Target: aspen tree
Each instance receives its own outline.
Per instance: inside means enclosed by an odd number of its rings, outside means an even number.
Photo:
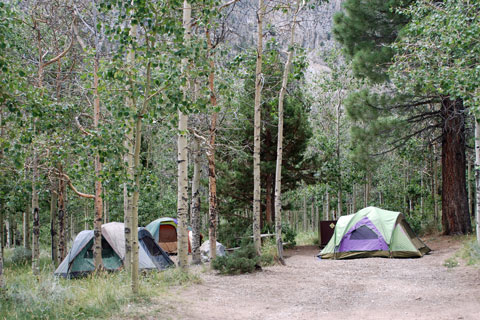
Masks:
[[[276,172],[275,173],[275,227],[277,251],[279,261],[283,264],[285,264],[283,257],[282,230],[282,212],[281,191],[282,167],[283,145],[283,133],[284,111],[284,100],[288,82],[288,77],[293,58],[295,41],[295,28],[298,14],[301,9],[300,0],[297,0],[295,9],[290,27],[291,29],[287,60],[285,64],[282,80],[282,84],[279,95],[278,110],[278,124],[277,147]],[[312,212],[312,220],[314,220],[313,211]],[[312,204],[312,210],[313,208],[313,202]]]
[[[188,152],[187,135],[188,115],[183,112],[179,108],[178,113],[178,127],[177,154],[178,170],[177,209],[178,225],[177,229],[178,247],[178,264],[184,270],[187,266],[188,244],[187,215],[188,211]],[[190,4],[185,0],[183,7],[184,42],[187,46],[191,39],[191,12],[192,10]],[[188,73],[188,59],[185,58],[182,62],[184,74]],[[184,92],[184,97],[186,98],[190,89],[190,84],[187,80],[187,86],[183,88]]]

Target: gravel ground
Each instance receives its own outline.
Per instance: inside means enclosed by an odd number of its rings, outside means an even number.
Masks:
[[[298,247],[286,252],[286,266],[273,266],[256,273],[236,276],[221,276],[211,272],[200,273],[203,280],[202,284],[175,289],[175,294],[163,299],[161,304],[168,309],[168,315],[173,319],[207,319],[211,320],[262,319],[402,319],[480,319],[480,269],[466,265],[461,261],[458,267],[448,268],[443,265],[444,261],[454,255],[461,245],[459,240],[447,237],[436,237],[425,240],[428,246],[435,251],[419,259],[397,259],[375,258],[348,260],[316,260],[315,255],[319,252],[317,247]],[[157,309],[148,315],[153,318],[159,317]]]

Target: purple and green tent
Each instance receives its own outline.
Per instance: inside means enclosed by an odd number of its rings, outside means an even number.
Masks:
[[[334,234],[324,249],[319,253],[318,257],[325,259],[340,259],[370,257],[387,257],[404,258],[421,257],[425,254],[431,251],[416,235],[409,225],[404,216],[399,212],[389,211],[374,207],[367,207],[353,214],[340,217],[335,227]]]

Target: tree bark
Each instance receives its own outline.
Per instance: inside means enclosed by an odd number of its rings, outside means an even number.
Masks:
[[[142,115],[137,113],[136,121],[135,136],[134,159],[134,165],[133,169],[135,176],[135,182],[132,203],[131,228],[131,275],[132,273],[131,284],[133,293],[137,294],[139,290],[139,252],[138,227],[138,207],[140,184],[140,152],[141,148],[142,126]],[[147,92],[146,97],[149,95],[148,85],[146,91]],[[149,69],[147,72],[149,78]]]
[[[273,185],[274,183],[273,178],[271,174],[267,174],[265,178],[265,221],[268,226],[271,226],[273,222],[273,215],[272,210],[274,203],[274,193]]]
[[[480,245],[480,224],[479,226],[480,220],[480,119],[476,116],[475,123],[475,172],[476,194],[476,232],[476,236],[478,245]]]
[[[33,158],[32,193],[32,215],[34,220],[33,222],[33,226],[32,257],[32,271],[35,276],[39,274],[39,219],[39,210],[37,186],[38,174],[38,159],[37,152],[34,145],[33,152]],[[36,131],[36,123],[34,119],[33,129],[34,135]]]
[[[423,195],[424,183],[424,174],[423,169],[422,167],[421,176],[421,186],[420,190],[421,194],[420,201],[420,210],[421,216],[423,219],[424,213],[424,199]]]
[[[340,89],[338,91],[339,101],[337,107],[337,114],[336,133],[337,143],[336,148],[336,152],[338,168],[338,177],[337,204],[337,217],[342,216],[342,175],[340,153],[340,146],[341,142],[340,133],[341,108]]]
[[[58,238],[57,225],[57,221],[58,203],[57,205],[58,197],[58,179],[55,177],[53,178],[54,182],[51,188],[51,201],[50,205],[51,235],[51,251],[52,261],[55,268],[59,265],[60,261],[58,255]]]
[[[307,230],[307,213],[306,196],[306,190],[304,190],[303,203],[303,232],[306,232]]]
[[[85,203],[84,212],[84,230],[88,230],[88,203]]]
[[[4,286],[3,271],[3,258],[4,254],[3,237],[4,219],[3,212],[4,211],[3,204],[3,199],[0,199],[0,288],[1,290]],[[0,151],[1,155],[2,151]]]
[[[472,219],[475,219],[475,215],[474,200],[472,186],[472,163],[469,159],[467,162],[468,163],[468,167],[467,172],[468,172],[467,181],[468,204],[470,214]]]
[[[62,261],[66,256],[66,235],[65,220],[66,216],[65,209],[65,192],[66,188],[65,181],[62,176],[63,170],[62,166],[60,164],[58,169],[60,173],[58,188],[58,221],[59,239],[58,250],[59,260]]]
[[[443,232],[445,235],[464,234],[471,232],[471,224],[468,209],[468,203],[466,185],[465,128],[465,109],[462,100],[453,101],[448,98],[443,98],[442,103],[441,112],[443,120],[442,149],[442,220]]]
[[[124,157],[124,161],[127,165],[126,172],[127,181],[124,185],[124,214],[125,248],[125,257],[124,264],[126,272],[132,272],[131,266],[132,264],[132,250],[133,234],[137,232],[132,228],[133,202],[133,186],[135,182],[134,161],[134,140],[135,122],[133,118],[129,117],[126,121],[126,125],[127,131],[125,135],[124,145],[126,150]],[[126,59],[127,67],[131,70],[133,69],[135,61],[135,49],[130,45]],[[136,105],[131,92],[133,89],[129,84],[128,86],[129,94],[126,99],[126,102],[132,114],[136,114]],[[136,39],[137,35],[137,25],[131,23],[129,34],[130,37]]]
[[[23,245],[25,249],[30,249],[31,245],[30,244],[30,210],[31,210],[29,205],[27,205],[27,207],[23,214],[23,223],[22,227],[23,231]]]
[[[407,198],[408,195],[407,190],[408,171],[407,169],[406,160],[404,160],[404,168],[403,187],[403,204],[405,213],[408,214],[409,210]]]
[[[314,205],[315,201],[315,197],[312,197],[311,208],[311,231],[314,232],[315,221],[314,217],[315,219]]]
[[[326,215],[326,220],[329,220],[330,218],[330,200],[328,188],[328,184],[326,190],[326,205],[325,209]]]
[[[177,230],[178,246],[178,265],[183,269],[187,269],[188,245],[188,233],[187,226],[188,204],[188,151],[187,134],[188,116],[179,109],[178,114],[179,119],[178,126],[178,138],[177,142],[178,148],[177,152],[178,174],[177,207],[178,226]],[[192,9],[188,1],[185,0],[183,7],[183,15],[184,41],[185,45],[189,45],[191,38],[191,25],[192,21],[191,17]],[[187,98],[191,89],[191,84],[189,79],[187,85],[183,88],[184,92],[184,97]],[[188,60],[184,59],[182,62],[184,74],[188,76]]]
[[[354,182],[352,189],[352,213],[355,213],[356,211],[356,185]]]
[[[254,179],[253,204],[253,232],[254,244],[257,255],[261,255],[261,232],[260,228],[261,214],[261,188],[260,181],[261,177],[260,168],[261,127],[261,105],[262,79],[263,78],[262,71],[263,45],[263,21],[266,9],[264,4],[264,0],[258,0],[257,25],[257,55],[256,68],[255,91],[254,133],[253,172]]]
[[[10,248],[12,243],[12,236],[10,218],[11,220],[11,215],[7,212],[5,219],[5,223],[6,239],[6,243],[5,247],[7,248]]]
[[[94,205],[95,209],[94,232],[94,248],[93,257],[96,272],[102,268],[102,233],[101,235],[102,223],[103,206],[102,197],[102,188],[101,175],[102,165],[100,161],[100,157],[97,150],[95,157],[95,192]],[[98,74],[99,63],[98,40],[97,34],[95,35],[95,40],[96,44],[94,62],[94,82],[93,86],[94,104],[94,129],[98,132],[100,113],[100,100],[98,92],[98,83],[99,79]]]
[[[217,125],[217,118],[218,114],[215,110],[217,105],[217,100],[214,87],[215,65],[212,50],[212,46],[209,29],[207,29],[207,43],[209,52],[210,60],[209,88],[210,90],[210,102],[214,111],[212,114],[209,131],[209,149],[207,153],[209,173],[208,171],[209,181],[209,215],[208,217],[209,225],[210,260],[216,258],[216,243],[217,221],[217,203],[216,180],[216,168],[215,157],[216,145],[215,145]]]
[[[438,173],[437,172],[437,166],[436,149],[434,144],[433,146],[433,150],[432,169],[432,199],[434,206],[434,217],[435,225],[437,228],[438,220],[438,215],[439,210],[438,208],[437,193],[437,186],[438,188],[437,177]]]
[[[200,195],[199,191],[200,177],[200,147],[199,143],[198,138],[193,138],[193,149],[192,151],[194,168],[193,170],[192,187],[191,214],[192,236],[192,242],[191,246],[192,254],[192,264],[200,264],[200,250],[199,252],[200,244]]]

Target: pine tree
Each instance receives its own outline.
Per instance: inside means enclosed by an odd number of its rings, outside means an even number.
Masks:
[[[358,124],[352,131],[357,153],[364,163],[369,163],[372,154],[381,154],[402,147],[404,143],[413,137],[426,137],[428,143],[434,143],[438,138],[442,141],[442,200],[443,228],[445,234],[466,233],[471,229],[470,224],[464,217],[468,216],[468,205],[465,173],[466,169],[465,152],[465,113],[462,101],[434,92],[402,92],[390,83],[387,71],[395,52],[391,45],[400,38],[402,28],[409,23],[409,16],[398,13],[398,9],[406,7],[410,2],[393,0],[389,1],[371,1],[347,0],[344,4],[344,12],[335,15],[334,35],[343,46],[347,57],[351,59],[354,71],[358,77],[367,78],[373,84],[382,84],[383,88],[379,92],[378,87],[371,87],[351,94],[346,102],[348,115]],[[463,221],[460,225],[453,221]]]
[[[309,101],[300,88],[303,78],[302,73],[304,66],[303,57],[298,57],[294,60],[287,89],[288,93],[284,100],[284,128],[282,160],[282,190],[286,192],[293,189],[303,180],[313,182],[314,162],[312,158],[307,158],[305,154],[312,131],[308,121]],[[264,53],[263,70],[264,79],[261,109],[262,115],[261,148],[260,152],[261,164],[262,215],[262,226],[274,222],[274,214],[275,176],[277,155],[278,95],[281,87],[284,67],[276,44],[268,42]],[[220,154],[219,171],[223,172],[219,177],[219,198],[230,199],[222,204],[222,212],[230,213],[241,208],[245,208],[252,202],[252,196],[249,190],[253,179],[251,157],[246,153],[229,151]],[[251,106],[254,100],[254,94],[249,88],[253,87],[255,62],[250,55],[242,63],[246,66],[245,74],[248,75],[245,80],[243,89],[239,93],[238,119],[229,125],[226,131],[224,139],[228,139],[230,144],[240,146],[248,150],[254,149],[252,139],[254,114]]]

